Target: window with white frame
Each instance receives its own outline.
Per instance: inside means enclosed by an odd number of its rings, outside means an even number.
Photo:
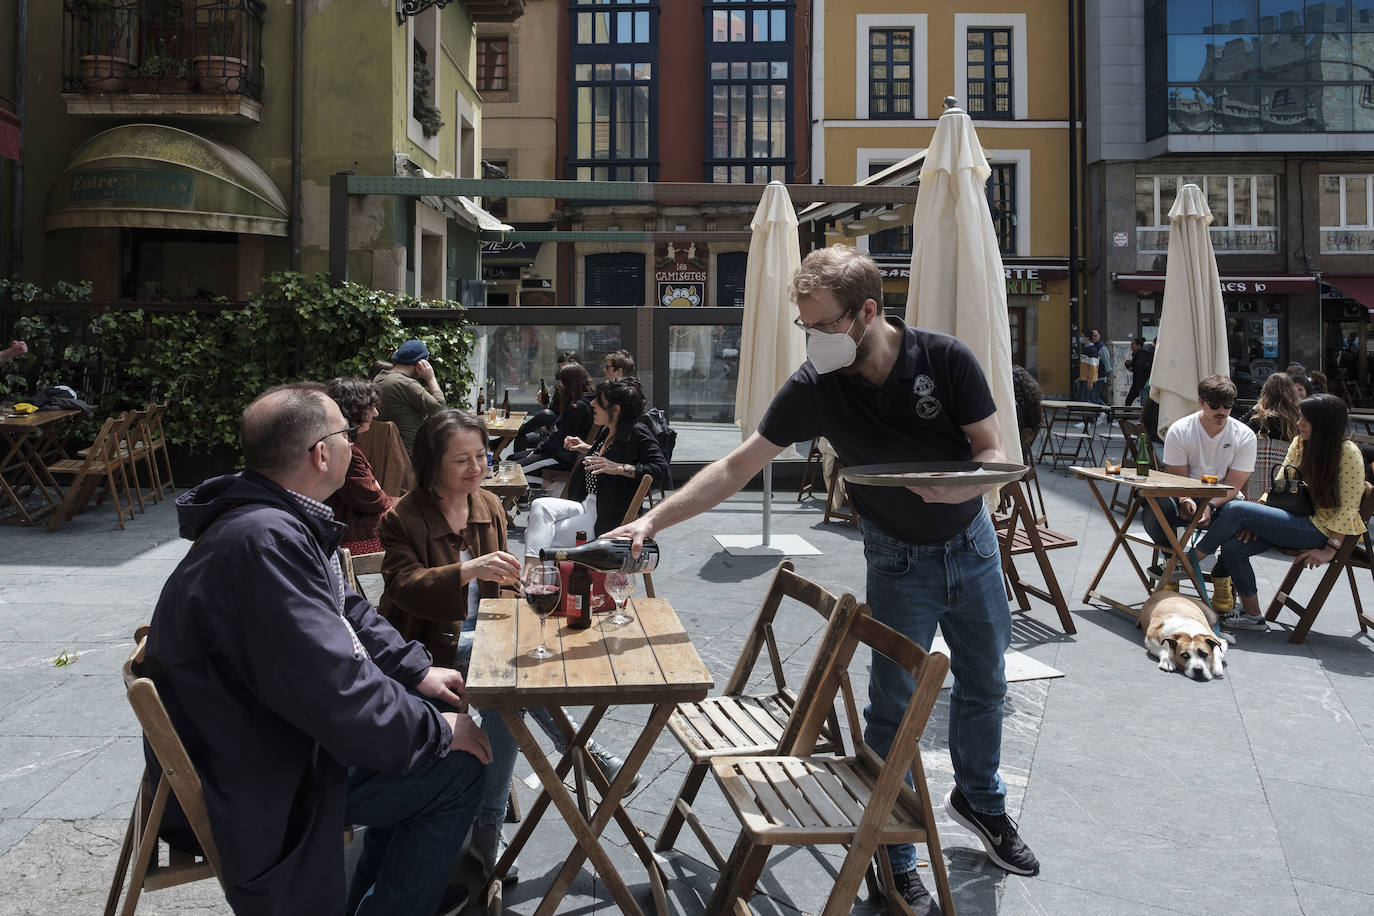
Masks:
[[[1027,16],[1023,13],[955,13],[954,18],[954,63],[953,84],[965,92],[961,107],[976,119],[1025,120],[1029,118]]]
[[[858,119],[922,119],[928,116],[927,100],[928,84],[926,67],[927,53],[927,14],[862,14],[856,16],[855,77],[856,92],[855,115]]]
[[[1319,177],[1320,250],[1324,254],[1367,254],[1374,250],[1374,174],[1324,174]]]
[[[1137,250],[1140,254],[1167,254],[1170,223],[1169,214],[1181,187],[1190,183],[1199,185],[1215,218],[1209,229],[1212,243],[1217,254],[1237,253],[1273,253],[1278,251],[1278,178],[1274,175],[1175,175],[1171,176],[1136,176]]]

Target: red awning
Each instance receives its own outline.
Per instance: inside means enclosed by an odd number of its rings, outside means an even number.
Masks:
[[[19,129],[21,122],[16,115],[4,109],[0,109],[0,157],[18,161],[20,152],[20,134]]]
[[[1220,276],[1222,294],[1270,294],[1312,292],[1316,290],[1316,276],[1312,274],[1302,275],[1266,275]],[[1114,282],[1121,289],[1138,292],[1159,292],[1164,290],[1165,277],[1163,273],[1140,273],[1136,274],[1114,274]]]
[[[1374,275],[1352,275],[1324,274],[1322,279],[1354,300],[1365,306],[1372,318],[1374,318]]]

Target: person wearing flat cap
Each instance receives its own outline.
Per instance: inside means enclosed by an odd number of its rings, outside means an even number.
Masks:
[[[430,354],[426,345],[421,340],[411,339],[402,344],[392,355],[393,368],[378,374],[373,380],[381,395],[378,420],[394,422],[407,450],[412,450],[416,435],[421,425],[428,416],[447,407],[443,393],[438,384],[428,358]]]

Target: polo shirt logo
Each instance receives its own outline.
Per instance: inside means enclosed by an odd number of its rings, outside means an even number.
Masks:
[[[942,409],[940,401],[933,397],[922,397],[917,403],[915,407],[915,411],[918,417],[923,420],[932,420],[940,414]]]
[[[922,374],[916,377],[913,384],[913,393],[922,398],[932,395],[936,387],[934,381],[926,375]]]

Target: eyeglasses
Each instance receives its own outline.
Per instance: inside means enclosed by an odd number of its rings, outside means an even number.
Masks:
[[[793,324],[804,331],[816,330],[825,333],[832,333],[837,329],[840,322],[851,315],[850,310],[845,310],[834,320],[809,324],[802,321],[800,317],[793,320]]]
[[[1214,410],[1220,410],[1222,409],[1229,410],[1233,408],[1235,402],[1215,402],[1208,400],[1206,402],[1209,407]]]
[[[328,433],[323,436],[314,443],[310,447],[307,451],[312,450],[329,438],[333,436],[343,434],[350,443],[356,442],[357,435],[360,428],[358,425],[350,425],[344,429]]]

